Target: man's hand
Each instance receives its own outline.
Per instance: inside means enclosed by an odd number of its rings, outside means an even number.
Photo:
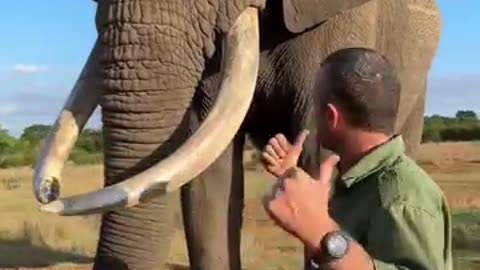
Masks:
[[[311,257],[314,254],[321,254],[322,252],[320,245],[322,239],[328,232],[340,229],[338,224],[329,216],[328,209],[329,193],[331,185],[331,178],[334,167],[339,159],[337,155],[332,155],[323,162],[320,166],[320,174],[318,179],[312,179],[309,175],[299,168],[295,167],[287,170],[283,179],[280,179],[280,184],[274,192],[274,198],[266,198],[265,205],[266,211],[275,222],[282,228],[302,241],[306,247],[307,257]],[[322,266],[322,269],[337,270],[357,269],[360,270],[375,270],[372,261],[369,255],[359,243],[355,241],[351,241],[348,253],[344,258],[339,261],[328,262]]]
[[[337,228],[336,223],[329,217],[328,208],[329,194],[333,169],[339,159],[337,155],[332,155],[323,162],[320,166],[320,175],[318,179],[313,179],[301,169],[297,167],[288,170],[285,175],[283,182],[278,188],[273,199],[267,202],[265,206],[268,213],[276,222],[281,227],[298,238],[311,250],[318,248],[318,245],[326,233]]]
[[[264,150],[262,154],[262,161],[267,171],[277,177],[281,177],[288,169],[296,166],[303,147],[304,142],[309,133],[309,130],[303,130],[297,137],[293,145],[289,142],[283,134],[278,134],[270,139]]]

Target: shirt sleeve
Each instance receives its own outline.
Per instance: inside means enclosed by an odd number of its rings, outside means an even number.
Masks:
[[[385,209],[383,208],[376,213],[371,221],[369,230],[366,250],[372,258],[375,270],[451,270],[449,258],[450,258],[449,227],[448,217],[440,209],[437,211],[428,211],[420,207],[412,206],[398,202]]]

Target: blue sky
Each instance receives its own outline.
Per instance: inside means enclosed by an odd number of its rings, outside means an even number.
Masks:
[[[2,38],[0,45],[0,124],[17,137],[25,127],[33,123],[52,124],[77,77],[90,51],[96,35],[94,21],[96,4],[90,0],[50,0],[46,1],[30,0],[17,0],[2,2],[2,16],[0,16],[0,31]],[[472,109],[480,113],[480,66],[480,55],[478,51],[480,44],[478,10],[480,10],[480,0],[438,0],[443,18],[443,30],[440,46],[430,73],[427,101],[427,114],[453,115],[457,109]],[[89,122],[89,126],[99,126],[98,112]]]

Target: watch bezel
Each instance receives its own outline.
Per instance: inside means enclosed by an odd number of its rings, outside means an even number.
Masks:
[[[311,258],[311,263],[313,267],[318,269],[320,264],[334,260],[340,259],[346,255],[348,251],[350,246],[350,242],[352,238],[345,232],[341,230],[336,230],[326,234],[321,241],[320,245],[322,250],[321,255],[315,256]],[[333,252],[329,245],[331,244],[331,240],[335,238],[335,237],[339,237],[341,239],[345,242],[345,248],[340,252]]]
[[[331,257],[336,258],[341,258],[347,253],[349,246],[349,240],[348,238],[343,232],[339,231],[329,233],[326,237],[326,241],[324,243],[325,250],[327,250],[327,254]],[[343,246],[341,250],[337,250],[338,246],[333,243],[332,241],[341,241],[344,243],[334,243],[337,244],[342,244]]]

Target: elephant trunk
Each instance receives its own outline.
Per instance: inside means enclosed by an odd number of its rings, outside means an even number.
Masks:
[[[97,23],[101,34],[100,38],[106,48],[102,68],[102,87],[104,91],[101,99],[105,162],[105,177],[107,186],[111,186],[147,169],[172,153],[186,138],[188,130],[185,125],[188,115],[187,111],[204,67],[204,59],[201,43],[195,34],[188,34],[181,14],[175,16],[165,7],[159,7],[152,17],[147,13],[148,8],[155,9],[153,5],[156,1],[140,1],[124,2],[120,1],[115,4],[105,5],[106,11],[100,3],[97,16],[106,20]],[[135,14],[134,4],[140,5],[141,14]],[[107,195],[103,200],[109,200]],[[108,11],[112,15],[105,15]]]
[[[98,4],[96,22],[99,35],[87,61],[58,118],[53,129],[42,148],[33,181],[35,196],[40,203],[48,203],[58,198],[61,171],[80,132],[98,104],[102,107],[105,141],[105,152],[107,184],[113,184],[120,181],[129,174],[148,168],[147,162],[157,161],[169,155],[174,149],[172,145],[185,139],[185,130],[180,130],[179,124],[186,111],[204,69],[205,60],[204,39],[200,31],[192,31],[190,24],[190,12],[187,7],[179,6],[171,7],[170,3],[155,1],[103,1]],[[168,144],[157,150],[170,137]],[[177,12],[173,13],[171,8],[177,8]],[[178,133],[172,133],[178,128]]]
[[[173,153],[187,137],[188,109],[196,87],[204,69],[204,58],[201,41],[195,32],[189,33],[186,27],[187,10],[179,9],[175,14],[169,8],[169,1],[103,1],[110,4],[99,3],[97,17],[107,21],[97,21],[101,40],[105,48],[101,72],[103,94],[101,99],[104,145],[105,185],[111,187],[145,170]],[[164,269],[163,264],[168,258],[171,241],[175,234],[175,195],[156,197],[144,204],[127,209],[120,209],[106,212],[102,217],[94,269]],[[116,195],[101,197],[102,203],[117,199]],[[94,202],[89,199],[83,205]]]
[[[131,32],[117,33],[115,25],[107,26],[102,37],[107,42],[106,61],[104,65],[104,92],[101,102],[103,114],[105,141],[105,168],[108,187],[97,191],[57,200],[43,206],[41,210],[66,215],[99,213],[134,205],[151,198],[163,192],[174,191],[206,169],[226,148],[238,130],[249,108],[254,92],[259,61],[258,12],[256,8],[248,8],[238,18],[224,39],[222,72],[223,77],[217,100],[206,119],[199,128],[188,140],[184,142],[186,128],[181,125],[195,88],[201,74],[196,67],[204,65],[182,49],[182,46],[190,46],[191,42],[167,43],[157,39],[148,31],[160,31],[158,27],[152,30],[148,27],[142,31],[142,26]],[[134,42],[141,38],[140,33],[145,34],[144,38],[152,39],[156,42]],[[161,48],[152,48],[144,44],[160,44]],[[146,57],[158,55],[162,61]],[[122,30],[129,29],[123,25]]]

